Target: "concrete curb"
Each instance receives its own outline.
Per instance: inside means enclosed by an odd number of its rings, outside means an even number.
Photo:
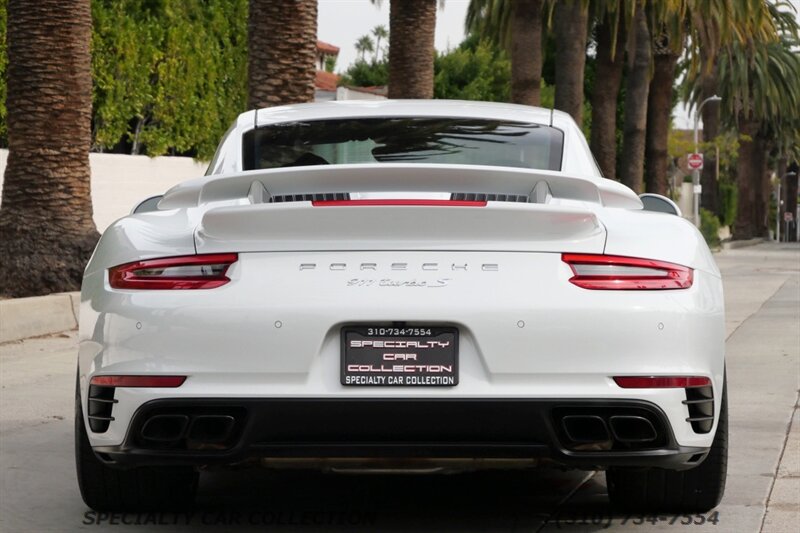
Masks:
[[[760,244],[767,242],[773,242],[768,239],[762,238],[754,238],[754,239],[731,241],[727,241],[722,243],[722,249],[724,250],[735,249],[752,246]]]
[[[0,343],[2,343],[74,329],[78,326],[78,321],[80,298],[80,292],[50,294],[46,296],[0,300]]]

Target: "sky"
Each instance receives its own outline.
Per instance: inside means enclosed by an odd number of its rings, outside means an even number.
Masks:
[[[344,72],[357,56],[354,44],[359,37],[369,33],[376,25],[383,25],[389,28],[389,0],[381,0],[376,6],[369,0],[319,0],[318,9],[318,39],[340,47],[340,53],[337,61],[336,72]],[[442,51],[456,47],[464,38],[464,22],[469,0],[446,0],[438,6],[435,41],[436,50]],[[674,126],[680,129],[693,129],[693,114],[680,103],[673,112]],[[800,0],[788,0],[795,7],[795,15],[800,21]]]
[[[370,33],[375,26],[382,25],[389,29],[389,0],[383,0],[377,5],[372,4],[370,0],[319,0],[318,9],[318,38],[341,48],[336,67],[336,72],[344,72],[357,56],[354,44],[360,36]],[[438,7],[435,41],[435,47],[441,51],[457,47],[464,38],[464,23],[469,0],[445,0],[444,5]]]

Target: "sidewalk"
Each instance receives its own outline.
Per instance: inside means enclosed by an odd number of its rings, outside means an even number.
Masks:
[[[0,300],[0,343],[22,340],[26,338],[52,334],[77,328],[78,324],[80,297],[80,292],[60,293],[37,297]]]

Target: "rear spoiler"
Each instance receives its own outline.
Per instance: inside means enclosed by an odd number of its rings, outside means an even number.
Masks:
[[[352,192],[435,192],[486,193],[529,196],[531,202],[546,204],[548,196],[598,204],[609,207],[642,209],[642,202],[631,189],[619,183],[604,178],[571,176],[559,172],[505,167],[462,165],[403,164],[369,164],[312,166],[248,171],[222,175],[214,175],[187,181],[170,189],[159,203],[159,209],[187,208],[215,202],[250,198],[251,203],[268,202],[271,196]]]

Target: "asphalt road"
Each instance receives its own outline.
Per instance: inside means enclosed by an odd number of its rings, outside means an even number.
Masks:
[[[613,515],[609,507],[603,473],[543,469],[529,472],[489,472],[443,476],[362,476],[254,470],[203,472],[197,509],[191,515],[98,515],[88,510],[80,499],[74,475],[72,423],[73,391],[76,354],[75,332],[0,345],[0,531],[155,531],[236,530],[473,531],[771,531],[796,531],[800,520],[800,433],[797,409],[800,368],[800,246],[761,245],[717,254],[717,259],[725,277],[728,339],[727,346],[731,423],[731,444],[727,491],[717,513],[686,517],[663,516],[649,517]]]

